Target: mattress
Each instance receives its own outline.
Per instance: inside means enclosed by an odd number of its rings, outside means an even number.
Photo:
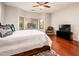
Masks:
[[[0,38],[0,56],[7,56],[17,54],[25,51],[32,50],[32,49],[41,47],[45,45],[47,45],[51,46],[52,43],[49,37],[43,32],[36,30],[24,30],[20,31],[16,31],[13,33],[14,34],[3,38]]]

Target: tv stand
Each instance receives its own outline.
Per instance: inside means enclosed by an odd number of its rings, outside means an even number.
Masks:
[[[63,38],[70,41],[71,39],[72,41],[72,32],[68,32],[62,31],[58,31],[56,32],[57,36],[58,37]]]

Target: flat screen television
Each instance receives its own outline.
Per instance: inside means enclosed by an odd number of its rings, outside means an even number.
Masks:
[[[71,25],[69,24],[61,24],[63,25],[59,25],[59,30],[62,31],[67,32],[71,32]]]

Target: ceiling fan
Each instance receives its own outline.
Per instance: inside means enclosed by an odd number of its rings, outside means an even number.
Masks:
[[[35,2],[39,5],[34,5],[33,7],[45,8],[50,8],[50,6],[46,4],[50,3],[48,2]]]

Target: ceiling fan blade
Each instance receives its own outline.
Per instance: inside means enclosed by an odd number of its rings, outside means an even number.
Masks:
[[[47,5],[43,5],[45,6],[44,7],[49,8],[51,7]]]
[[[43,3],[46,4],[50,2],[48,2]]]
[[[37,2],[37,4],[42,5],[40,4],[44,4],[41,2]]]
[[[32,6],[34,7],[38,7],[40,5],[34,5],[36,6]]]
[[[47,2],[37,2],[37,4],[41,5],[49,3]]]

